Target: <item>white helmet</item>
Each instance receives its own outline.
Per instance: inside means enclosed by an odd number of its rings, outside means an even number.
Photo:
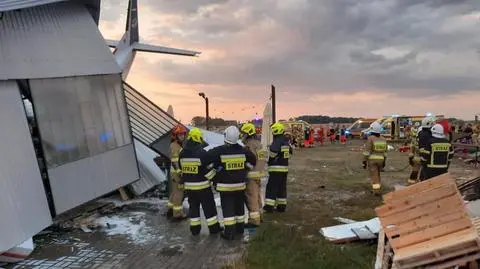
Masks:
[[[370,126],[370,129],[371,127],[373,133],[381,134],[382,130],[382,126],[381,124],[377,122],[373,122]]]
[[[434,123],[435,125],[435,117],[433,116],[428,116],[423,119],[422,120],[422,126],[425,127],[431,127]]]
[[[445,138],[444,130],[443,126],[439,124],[435,124],[431,129],[432,133],[432,136],[436,138]]]
[[[239,141],[240,136],[240,132],[238,128],[235,126],[231,126],[227,128],[224,133],[224,139],[225,143],[232,144],[237,144]]]

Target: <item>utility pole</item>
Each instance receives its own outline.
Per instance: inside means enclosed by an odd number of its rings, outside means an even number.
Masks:
[[[209,130],[209,101],[208,97],[205,98],[206,106],[206,130]]]
[[[276,121],[276,100],[275,87],[272,83],[271,87],[271,91],[272,107],[272,123],[275,123]]]
[[[206,130],[209,130],[209,100],[207,96],[206,97],[205,93],[201,92],[200,94],[199,92],[199,96],[203,98],[205,100],[206,108],[206,119],[205,117]]]

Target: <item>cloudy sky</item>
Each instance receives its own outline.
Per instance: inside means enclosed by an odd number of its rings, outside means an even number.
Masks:
[[[422,114],[429,112],[471,119],[475,113],[480,113],[480,1],[475,0],[181,0],[139,0],[139,23],[141,40],[146,43],[202,51],[201,57],[196,58],[140,53],[137,57],[127,80],[165,110],[170,103],[174,106],[175,116],[187,123],[194,115],[203,115],[204,103],[197,93],[201,91],[209,95],[212,116],[243,120],[262,114],[272,83],[277,86],[278,114],[282,118],[305,114],[375,117],[394,114]],[[105,38],[120,39],[125,28],[127,0],[103,0],[100,28]]]

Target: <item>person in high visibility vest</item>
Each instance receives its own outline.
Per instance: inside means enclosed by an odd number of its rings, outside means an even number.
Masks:
[[[410,146],[409,163],[412,167],[412,171],[409,178],[407,182],[409,186],[410,185],[417,183],[419,177],[419,173],[421,166],[421,157],[419,149],[418,138],[419,126],[413,126],[415,127],[411,128],[410,135],[409,134],[411,142]]]
[[[385,165],[386,154],[387,150],[387,143],[385,139],[381,136],[382,126],[379,122],[375,122],[370,125],[372,130],[370,135],[367,140],[364,153],[363,152],[364,158],[363,165],[364,169],[368,168],[372,185],[372,189],[375,194],[380,193],[381,187],[381,180],[380,173]]]
[[[432,116],[426,116],[422,121],[421,128],[420,126],[420,130],[418,133],[418,140],[419,152],[422,156],[425,152],[425,148],[429,145],[428,144],[432,136],[431,128],[435,123],[436,119]],[[427,179],[427,174],[425,173],[424,166],[422,165],[419,172],[419,180],[422,181]]]
[[[447,173],[452,157],[453,159],[454,152],[452,144],[448,140],[445,135],[443,126],[439,124],[435,124],[431,129],[432,137],[428,141],[424,149],[421,154],[422,166],[423,172],[424,170],[425,180]]]
[[[177,125],[172,131],[172,141],[170,145],[170,153],[171,165],[170,169],[171,177],[171,190],[168,205],[169,209],[167,213],[167,217],[173,217],[173,221],[178,221],[186,219],[186,216],[183,211],[183,206],[184,192],[183,185],[181,182],[181,171],[179,168],[179,155],[182,150],[185,137],[187,130],[183,125]]]
[[[239,143],[240,137],[240,132],[236,126],[230,126],[225,130],[224,135],[225,145],[220,146],[213,149],[208,152],[210,161],[216,169],[216,175],[214,179],[214,184],[216,184],[216,189],[220,194],[225,231],[221,234],[223,238],[229,240],[235,239],[236,235],[243,235],[245,224],[245,193],[248,171],[254,168],[256,164],[256,157],[252,152]]]
[[[284,135],[285,129],[284,125],[281,123],[276,123],[271,126],[273,137],[273,141],[270,147],[270,150],[268,164],[268,168],[269,176],[266,188],[266,194],[264,210],[269,213],[273,212],[275,208],[279,212],[285,212],[287,205],[287,184],[288,168],[290,156],[293,152],[292,149]]]
[[[248,172],[248,180],[245,193],[246,197],[246,204],[249,211],[249,218],[247,228],[254,228],[259,226],[261,222],[261,210],[262,206],[261,189],[261,179],[265,177],[266,153],[254,130],[254,125],[251,123],[246,123],[241,128],[241,132],[243,135],[243,143],[245,144],[245,148],[251,151],[257,158],[256,164],[253,169]]]
[[[182,180],[188,196],[189,210],[190,228],[192,235],[198,235],[201,229],[200,206],[203,209],[209,230],[211,234],[216,234],[221,231],[217,217],[217,211],[211,186],[211,181],[216,176],[216,171],[211,163],[208,162],[207,152],[203,149],[205,145],[202,132],[197,128],[193,128],[188,132],[187,139],[185,146],[179,157],[179,167],[182,172]]]

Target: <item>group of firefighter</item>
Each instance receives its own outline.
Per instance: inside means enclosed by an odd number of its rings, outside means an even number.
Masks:
[[[246,122],[239,130],[236,126],[229,126],[224,133],[224,144],[208,151],[204,149],[207,145],[200,129],[196,128],[189,130],[180,125],[175,127],[172,133],[172,141],[170,146],[171,168],[171,193],[169,199],[167,216],[174,221],[178,221],[188,218],[184,215],[183,208],[184,194],[188,197],[189,208],[188,215],[191,233],[196,236],[201,230],[200,205],[203,210],[210,234],[221,233],[222,237],[228,240],[232,240],[244,234],[244,229],[257,227],[262,223],[263,212],[285,212],[287,204],[287,184],[288,164],[292,149],[284,134],[285,128],[283,124],[277,122],[270,127],[274,138],[267,154],[256,134],[255,125]],[[213,189],[219,193],[223,218],[223,228],[219,224]],[[268,171],[268,183],[266,187],[265,204],[262,209],[261,184],[261,179],[267,176],[264,171]],[[248,223],[245,224],[245,204],[249,212],[248,217]]]
[[[412,167],[412,171],[408,180],[409,185],[435,177],[448,172],[449,165],[454,153],[453,147],[446,135],[449,130],[441,124],[437,123],[434,116],[427,116],[422,121],[421,126],[414,126],[411,130],[411,144],[410,149],[409,162]],[[381,136],[382,130],[382,125],[375,121],[371,126],[372,131],[367,140],[365,147],[363,165],[364,169],[368,169],[371,180],[373,192],[378,194],[381,189],[381,182],[380,173],[385,167],[388,148],[386,139]]]
[[[322,146],[324,145],[325,135],[331,144],[335,144],[339,142],[344,145],[347,143],[346,129],[344,128],[337,130],[334,128],[327,129],[326,133],[324,127],[321,127],[315,130],[314,128],[310,127],[305,127],[303,131],[301,131],[301,127],[296,126],[292,128],[292,134],[288,133],[286,135],[291,140],[291,144],[299,148],[310,148],[315,146],[315,140]]]

